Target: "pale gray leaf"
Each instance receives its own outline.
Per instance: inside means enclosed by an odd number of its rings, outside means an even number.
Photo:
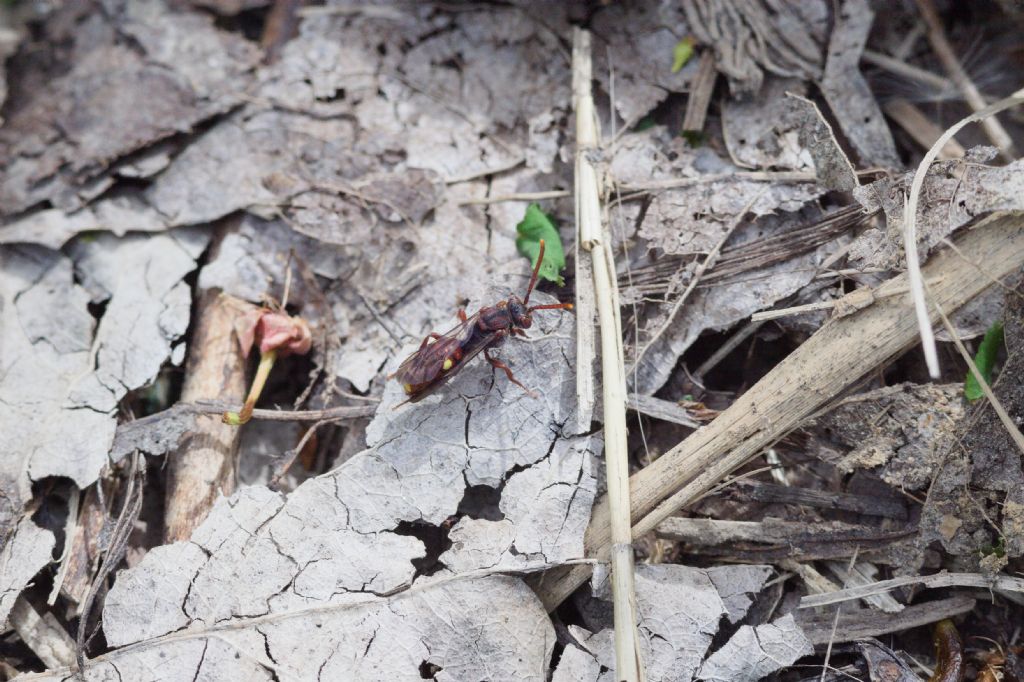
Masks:
[[[0,378],[0,430],[8,444],[3,462],[11,478],[36,480],[48,476],[68,476],[83,488],[95,481],[107,458],[107,451],[114,435],[115,419],[112,413],[94,410],[69,402],[69,395],[81,378],[89,375],[92,369],[90,350],[95,323],[87,308],[90,298],[85,290],[74,282],[70,258],[36,247],[0,247],[0,313],[3,317],[0,333],[3,351]]]
[[[609,680],[615,679],[612,671],[607,670],[602,674],[602,666],[592,654],[574,645],[570,644],[566,646],[552,677],[552,682],[601,682],[605,677]]]
[[[605,92],[614,93],[614,106],[628,128],[632,126],[673,92],[684,92],[689,88],[697,69],[697,60],[693,60],[676,73],[671,70],[675,45],[689,34],[688,25],[680,4],[672,2],[612,4],[599,8],[591,19],[591,28],[595,36],[593,52],[593,76],[602,86]]]
[[[774,168],[800,170],[809,170],[813,168],[812,159],[799,142],[797,129],[785,121],[785,116],[790,107],[787,92],[804,94],[807,88],[801,80],[767,76],[759,91],[752,97],[742,100],[726,99],[723,103],[722,116],[723,138],[731,158],[738,164],[761,169]]]
[[[70,213],[60,209],[44,209],[32,212],[8,222],[0,227],[0,243],[32,243],[58,249],[78,233],[105,230],[120,236],[130,232],[157,232],[168,228],[167,220],[135,195],[126,195],[99,201]]]
[[[71,250],[77,266],[90,288],[105,291],[110,298],[93,340],[97,347],[95,370],[78,381],[67,398],[74,404],[105,412],[111,412],[127,392],[150,383],[170,356],[172,345],[186,332],[190,319],[192,298],[190,288],[182,279],[196,268],[196,259],[205,247],[210,235],[206,230],[179,230],[175,232],[148,236],[135,235],[119,239],[105,233],[94,239],[77,242]]]
[[[645,662],[647,679],[653,681],[690,680],[701,664],[719,627],[720,618],[730,612],[708,570],[670,564],[637,565],[635,575],[638,625],[642,658]],[[612,667],[611,629],[604,629],[582,644],[607,667]],[[594,593],[597,598],[611,600],[607,570],[595,570]],[[752,573],[750,579],[754,580],[768,567],[735,567]],[[729,588],[727,595],[735,597],[735,590]]]
[[[30,518],[24,517],[16,527],[12,535],[0,550],[0,627],[6,626],[7,617],[15,601],[32,578],[45,566],[50,562],[55,539],[52,533],[35,525]]]
[[[494,669],[518,679],[543,679],[554,642],[554,633],[543,607],[524,583],[514,578],[452,578],[409,589],[415,572],[410,560],[422,556],[423,546],[417,539],[389,532],[363,533],[347,528],[348,510],[338,499],[330,477],[308,481],[286,499],[263,488],[248,488],[219,503],[190,541],[152,550],[136,568],[122,572],[107,598],[104,621],[108,639],[113,645],[140,644],[105,656],[112,665],[135,664],[140,656],[150,657],[185,638],[229,642],[242,656],[240,666],[254,660],[286,677],[329,676],[416,679],[424,666],[434,665],[439,679],[464,679],[490,676],[483,670]],[[184,669],[179,679],[191,679],[193,668]]]
[[[5,214],[15,213],[47,200],[63,210],[76,210],[108,186],[111,181],[101,176],[112,162],[149,144],[193,128],[196,124],[237,104],[250,81],[259,52],[244,38],[216,29],[210,17],[197,12],[174,10],[158,0],[144,0],[137,2],[108,2],[104,12],[93,12],[78,22],[76,7],[63,7],[51,23],[53,27],[74,26],[66,35],[47,36],[55,43],[71,46],[49,56],[58,64],[68,61],[58,77],[19,98],[0,136],[4,162],[0,167],[0,206]],[[132,41],[132,48],[121,41]]]
[[[745,617],[750,606],[774,572],[770,566],[718,566],[707,569],[708,576],[718,591],[728,612],[727,616],[730,623],[737,623]]]
[[[795,120],[799,131],[798,139],[801,146],[807,149],[814,161],[819,184],[830,189],[840,191],[850,191],[859,185],[855,170],[836,138],[829,123],[825,119],[814,102],[798,95],[790,94],[791,103],[790,114]]]
[[[838,12],[828,48],[828,57],[819,86],[843,134],[856,151],[862,166],[879,166],[885,168],[898,168],[902,167],[890,130],[869,86],[859,69],[859,63],[874,17],[874,12],[866,0],[845,0]]]
[[[796,623],[791,613],[771,623],[754,627],[742,625],[733,637],[705,662],[697,676],[700,680],[730,682],[754,682],[790,665],[800,658],[814,653],[814,646]]]
[[[494,521],[464,517],[452,529],[449,535],[453,546],[440,556],[440,562],[455,572],[498,567],[525,568],[537,561],[563,560],[584,557],[582,538],[590,519],[591,509],[596,492],[596,480],[592,471],[594,454],[589,450],[595,446],[590,437],[557,441],[550,455],[543,461],[522,471],[511,474],[505,481],[498,507],[502,518]]]
[[[922,187],[916,225],[918,248],[922,261],[944,239],[960,228],[987,214],[999,211],[1019,212],[1024,209],[1024,161],[1019,160],[1002,167],[982,165],[994,151],[990,146],[969,150],[969,158],[964,161],[940,161],[932,165]],[[888,269],[902,266],[903,258],[903,219],[905,195],[909,188],[912,172],[892,178],[884,178],[856,189],[854,195],[866,210],[883,210],[886,218],[886,231],[873,229],[860,236],[850,249],[850,259],[860,268],[880,267]]]

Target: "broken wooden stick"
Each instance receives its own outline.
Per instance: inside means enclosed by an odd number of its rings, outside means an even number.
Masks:
[[[206,517],[218,497],[234,492],[236,464],[238,429],[222,423],[219,416],[196,416],[196,430],[185,437],[176,452],[169,458],[164,533],[166,543],[187,540],[195,529]],[[191,347],[181,399],[184,403],[216,399],[235,404],[242,401],[246,390],[245,363],[234,328],[236,320],[250,304],[214,291],[204,293],[197,307],[197,324]]]
[[[649,466],[631,477],[632,516],[641,520],[633,526],[634,538],[651,530],[662,521],[703,494],[837,396],[847,386],[906,350],[917,342],[917,325],[907,296],[880,296],[873,305],[842,318],[832,319],[707,426],[702,427]],[[958,309],[991,285],[991,280],[977,275],[978,263],[996,280],[1005,277],[1024,265],[1024,217],[1001,215],[979,225],[955,241],[963,256],[950,249],[937,253],[923,269],[927,279],[940,278],[931,290],[934,299],[946,312]],[[554,608],[589,576],[589,567],[575,567],[550,572],[534,583],[538,593],[548,608]],[[610,544],[610,523],[607,499],[597,501],[586,539],[587,556],[600,559],[607,557]],[[882,293],[907,286],[907,274],[900,274],[877,289]]]

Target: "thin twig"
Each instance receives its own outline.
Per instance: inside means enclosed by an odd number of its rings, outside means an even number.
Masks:
[[[385,322],[382,316],[376,308],[362,292],[358,287],[355,287],[355,293],[377,322],[394,341],[400,346],[404,344],[404,340],[395,334]]]
[[[925,301],[920,262],[917,249],[916,224],[917,210],[922,187],[928,170],[940,151],[945,145],[958,131],[969,123],[983,120],[1000,111],[1024,102],[1024,88],[1009,96],[959,121],[948,129],[934,144],[921,161],[914,176],[904,210],[904,246],[906,254],[908,279],[914,304],[923,350],[930,375],[937,380],[940,374],[935,340]]]
[[[549,199],[561,198],[570,196],[572,194],[567,190],[552,190],[550,191],[526,192],[475,198],[464,199],[457,202],[457,205],[491,204],[495,203],[515,201],[539,201]]]
[[[296,446],[287,453],[287,458],[276,474],[272,478],[269,483],[269,487],[276,488],[280,485],[280,482],[287,473],[306,445],[309,440],[314,436],[319,427],[339,419],[323,419],[316,422],[308,428]]]
[[[814,182],[818,179],[814,172],[786,171],[749,171],[747,172],[735,172],[712,174],[707,174],[695,177],[676,178],[633,184],[624,184],[620,186],[623,191],[630,192],[644,191],[649,192],[687,187],[717,182],[743,181],[748,182]]]
[[[254,409],[251,418],[253,420],[311,422],[322,421],[335,421],[349,419],[356,419],[371,416],[376,412],[376,404],[361,406],[343,406],[317,410],[300,410],[296,411],[263,409]],[[217,414],[233,409],[229,404],[216,402],[203,402],[182,405],[185,408],[190,408],[201,414]]]
[[[895,58],[866,48],[862,53],[861,57],[863,61],[879,67],[899,76],[922,83],[935,88],[944,94],[955,90],[955,84],[949,79]]]
[[[143,495],[143,481],[145,474],[145,460],[137,449],[133,454],[128,474],[122,509],[114,526],[108,546],[97,573],[83,602],[76,640],[76,659],[80,673],[85,671],[88,623],[93,606],[100,591],[105,585],[107,579],[124,557],[131,532],[141,510]]]
[[[910,585],[920,584],[927,588],[954,587],[972,587],[1011,592],[1024,592],[1024,579],[1005,575],[988,576],[980,573],[952,573],[942,572],[937,574],[925,576],[907,576],[885,580],[828,593],[804,596],[800,601],[799,608],[811,608],[863,598],[873,595],[885,593],[897,588]]]
[[[78,527],[81,492],[77,486],[72,486],[68,504],[68,517],[65,524],[64,535],[65,539],[63,551],[59,563],[59,567],[55,577],[53,586],[47,600],[50,607],[54,605],[66,578],[67,572],[69,567],[73,541]]]
[[[720,346],[716,350],[710,357],[693,372],[693,376],[698,380],[702,380],[703,378],[738,346],[762,326],[764,322],[757,322],[751,321],[735,333]]]

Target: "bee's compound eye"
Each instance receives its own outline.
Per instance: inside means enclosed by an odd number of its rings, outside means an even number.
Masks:
[[[443,371],[447,371],[451,369],[454,363],[453,362],[451,358],[445,358],[445,359],[442,366]]]

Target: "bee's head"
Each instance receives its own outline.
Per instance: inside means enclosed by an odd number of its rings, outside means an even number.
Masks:
[[[508,299],[508,310],[512,321],[516,327],[524,328],[530,328],[532,325],[532,317],[531,310],[517,297],[513,295]]]

